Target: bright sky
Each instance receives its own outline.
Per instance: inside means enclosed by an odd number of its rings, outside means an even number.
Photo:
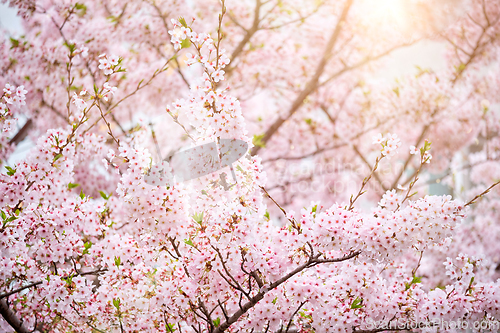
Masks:
[[[0,29],[6,29],[12,34],[16,35],[22,33],[23,29],[22,28],[20,19],[16,15],[17,11],[9,7],[4,3],[0,3]]]

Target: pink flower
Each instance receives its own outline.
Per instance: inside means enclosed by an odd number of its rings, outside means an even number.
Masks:
[[[220,82],[218,81],[224,80],[224,73],[226,73],[222,70],[218,70],[214,72],[213,72],[211,76],[215,82]]]
[[[28,91],[24,89],[24,85],[20,85],[22,86],[18,86],[16,90],[16,94],[20,97],[24,97],[27,93]]]
[[[73,96],[73,102],[76,106],[79,111],[81,111],[85,109],[87,105],[85,101],[77,96],[76,93]]]
[[[378,133],[376,136],[372,137],[372,144],[381,144],[384,140],[384,139],[381,133]]]
[[[16,91],[14,86],[11,85],[7,83],[6,85],[5,83],[5,88],[2,90],[7,94],[5,95],[10,95],[14,93]]]
[[[112,55],[108,57],[110,64],[114,66],[118,65],[119,59],[120,58],[116,55]]]
[[[105,75],[109,75],[113,73],[113,71],[111,67],[112,65],[110,61],[106,58],[102,58],[98,60],[100,64],[98,68],[103,70]]]

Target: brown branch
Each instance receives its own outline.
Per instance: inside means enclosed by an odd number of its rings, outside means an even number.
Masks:
[[[404,165],[398,175],[394,180],[391,186],[391,188],[395,188],[406,170],[413,156],[411,153],[405,161]],[[433,121],[430,121],[429,123],[424,126],[419,137],[416,142],[414,146],[419,147],[427,132],[433,123]],[[437,113],[437,109],[431,114],[431,119]],[[414,173],[414,175],[408,179],[412,179],[415,175]]]
[[[112,112],[117,106],[130,97],[134,95],[140,90],[146,87],[152,83],[152,82],[158,75],[167,70],[169,62],[174,59],[177,55],[177,50],[172,57],[166,61],[166,62],[162,67],[162,68],[157,69],[148,80],[147,82],[143,84],[144,80],[141,80],[138,84],[134,91],[133,91],[122,98],[109,108],[107,110],[105,114],[104,112],[104,116],[106,116]],[[85,134],[91,129],[99,122],[101,118],[99,118],[82,133]]]
[[[249,299],[251,299],[250,294],[246,291],[244,289],[239,283],[231,274],[228,269],[221,253],[220,250],[212,245],[212,247],[217,253],[219,257],[222,264],[224,270],[228,277],[231,279],[232,283],[229,282],[219,270],[219,274],[226,280],[231,287],[240,291]]]
[[[460,64],[462,68],[457,69],[457,72],[453,80],[451,81],[453,86],[461,78],[464,71],[473,61],[480,52],[481,47],[484,46],[494,39],[490,37],[488,41],[481,43],[481,41],[486,34],[487,30],[491,27],[491,24],[487,17],[487,25],[484,27],[474,21],[469,14],[469,18],[475,23],[479,25],[482,30],[480,35],[478,38],[472,51],[468,56],[468,60],[464,63]],[[466,38],[465,36],[464,34],[464,38]]]
[[[306,269],[317,265],[323,263],[328,263],[345,261],[353,258],[359,255],[362,251],[356,251],[351,253],[340,258],[326,259],[318,259],[322,254],[318,254],[309,257],[308,261],[298,267],[292,271],[276,281],[270,284],[268,288],[263,288],[253,297],[247,302],[227,320],[215,329],[214,333],[219,333],[224,332],[234,323],[250,309],[254,307],[260,300],[262,300],[267,292],[276,288],[291,278],[295,275]]]
[[[46,106],[59,117],[63,119],[66,122],[68,122],[68,119],[61,113],[52,105],[49,105],[42,97],[41,104],[44,106]]]
[[[6,293],[0,294],[0,299],[2,299],[8,297],[21,291],[39,285],[43,283],[43,281],[36,281],[38,282],[33,282],[27,285],[18,288]],[[95,275],[104,272],[108,270],[106,269],[100,269],[96,270],[87,272],[77,272],[77,276]],[[72,275],[68,275],[61,278],[64,279],[69,277]]]
[[[30,129],[33,127],[33,123],[32,119],[28,119],[26,123],[23,126],[9,142],[10,145],[15,144],[17,144],[24,140],[28,134]]]
[[[416,193],[411,193],[412,190],[414,186],[418,180],[418,176],[421,170],[425,163],[429,163],[430,157],[425,157],[424,153],[421,152],[420,157],[420,164],[418,168],[414,173],[410,179],[414,178],[413,179],[410,183],[407,191],[405,196],[402,201],[398,203],[397,207],[395,211],[398,211],[402,206],[405,201],[415,194]],[[426,139],[426,143],[424,147],[426,147],[428,143]]]
[[[246,29],[242,27],[245,32],[244,38],[240,42],[233,51],[230,58],[233,63],[241,53],[246,45],[257,31],[259,30],[260,18],[260,9],[262,5],[261,0],[256,0],[256,3],[254,11],[254,17],[251,29]],[[233,71],[235,67],[234,65],[227,68],[225,72],[226,78],[230,77],[232,71]],[[231,20],[234,19],[230,16]]]
[[[481,193],[477,195],[472,199],[464,205],[464,208],[475,203],[476,201],[491,191],[491,189],[492,189],[499,184],[500,184],[500,180],[494,183],[489,187]]]
[[[23,324],[23,320],[19,319],[14,311],[9,308],[8,303],[8,297],[23,290],[39,285],[43,283],[43,281],[37,281],[39,282],[34,282],[6,293],[0,295],[0,313],[2,316],[17,333],[32,333],[33,331],[28,330]],[[93,271],[78,273],[77,275],[81,276],[98,274],[107,270],[108,269],[100,269]],[[35,329],[39,329],[36,327],[39,326],[35,324]],[[69,277],[70,276],[66,276],[62,279]]]
[[[314,74],[305,86],[305,88],[301,91],[292,104],[285,118],[278,118],[264,134],[261,142],[265,145],[284,123],[288,119],[299,109],[305,99],[319,87],[319,78],[323,73],[327,63],[331,56],[332,51],[340,34],[342,27],[344,24],[353,0],[346,0],[343,10],[331,35],[329,39],[322,57],[315,70]],[[251,151],[251,155],[256,155],[262,147],[260,146],[254,146]]]
[[[16,315],[14,311],[9,308],[8,304],[6,299],[1,299],[0,302],[0,313],[9,325],[18,333],[31,333],[31,331],[26,328],[23,324],[23,320],[19,319]]]
[[[372,167],[369,162],[368,162],[364,156],[360,151],[356,145],[352,145],[354,146],[352,147],[354,151],[363,162],[370,170]],[[384,192],[388,189],[384,186],[382,181],[378,173],[374,171],[373,175],[380,186]]]
[[[289,320],[287,326],[285,330],[285,333],[289,333],[290,328],[292,323],[293,323],[293,319],[295,316],[297,314],[304,304],[306,304],[307,301],[302,301],[299,306],[292,315]],[[281,333],[281,330],[280,331]]]
[[[354,208],[354,204],[359,197],[367,191],[363,191],[364,188],[374,174],[378,167],[380,160],[385,156],[381,154],[382,155],[378,156],[373,167],[369,176],[364,179],[361,187],[357,195],[353,199],[353,195],[351,195],[350,199],[350,203],[348,209],[350,211]]]

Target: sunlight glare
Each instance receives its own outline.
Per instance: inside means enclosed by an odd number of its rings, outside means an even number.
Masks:
[[[365,17],[371,21],[374,21],[374,23],[385,24],[391,24],[395,25],[400,28],[404,29],[407,27],[408,15],[407,0],[363,0],[363,7],[365,11]]]

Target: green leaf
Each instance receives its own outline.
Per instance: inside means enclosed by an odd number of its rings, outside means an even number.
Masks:
[[[188,27],[187,24],[186,20],[182,17],[179,17],[178,22],[179,20],[179,24],[180,22],[182,26],[186,28]]]
[[[316,205],[312,208],[312,212],[315,213],[316,213],[317,209],[317,205]]]
[[[79,195],[82,200],[85,198],[85,195],[81,189],[80,195]]]
[[[76,45],[73,43],[66,43],[65,41],[64,46],[65,44],[66,48],[67,46],[70,52],[70,54],[73,54],[76,49]]]
[[[85,241],[84,248],[84,252],[83,250],[82,255],[89,254],[89,249],[91,248],[92,244],[92,242],[88,241],[86,243]]]
[[[301,317],[308,319],[312,319],[312,316],[308,314],[307,314],[304,312],[308,310],[304,309],[304,311],[300,311],[299,313]]]
[[[85,10],[87,9],[86,5],[85,5],[81,3],[76,3],[74,7],[76,7],[74,8],[80,10],[85,9]]]
[[[175,331],[175,327],[174,324],[166,323],[166,327],[168,330],[168,332],[173,332]]]
[[[189,245],[193,247],[195,247],[194,244],[191,239],[187,240],[184,240],[185,244]]]
[[[14,175],[16,171],[16,169],[13,169],[13,168],[9,166],[5,166],[5,168],[9,171],[6,173],[10,176]]]
[[[272,303],[275,304],[276,304],[276,303],[278,299],[277,295],[273,300]]]
[[[74,7],[76,9],[80,11],[78,14],[79,17],[83,17],[86,14],[87,10],[87,6],[84,4],[80,3],[76,3]]]
[[[201,213],[196,213],[192,216],[196,223],[200,224],[201,226],[203,219],[203,212]]]
[[[217,319],[213,320],[213,323],[215,327],[219,327],[220,325],[221,320],[219,316]]]
[[[116,257],[115,255],[114,261],[116,266],[119,267],[121,263],[121,259],[120,257]]]
[[[364,299],[357,297],[353,302],[350,307],[352,309],[358,309],[363,307],[362,303]]]
[[[182,40],[181,43],[181,49],[189,48],[191,45],[191,44],[190,40],[186,38],[187,39]]]
[[[108,195],[106,195],[106,193],[102,191],[99,191],[100,194],[103,199],[107,200],[111,197],[112,193]]]
[[[421,277],[413,276],[413,278],[411,282],[409,283],[405,283],[405,290],[406,290],[410,289],[412,285],[417,283],[421,283]]]
[[[4,211],[0,211],[0,214],[3,220],[6,220],[7,217]]]
[[[114,298],[112,302],[113,302],[113,304],[118,311],[120,307],[120,299],[118,298]]]
[[[117,21],[117,17],[116,17],[112,15],[111,15],[107,17],[108,21],[109,19],[111,23],[116,23]]]
[[[81,185],[77,183],[69,183],[68,186],[69,189],[72,189],[77,187]]]
[[[252,141],[252,143],[256,146],[261,148],[265,148],[265,142],[262,141],[265,135],[266,134],[261,134],[259,135],[254,135]]]
[[[264,218],[265,216],[268,221],[270,220],[270,215],[268,211],[266,209],[266,213],[264,214]]]
[[[66,285],[71,285],[73,276],[73,274],[69,275],[68,277],[64,278],[61,278],[68,284]]]
[[[10,49],[15,48],[19,46],[19,40],[18,40],[14,38],[10,37],[10,41],[12,45],[11,47],[12,48]]]
[[[63,156],[62,154],[59,154],[55,155],[53,162],[55,162]]]

